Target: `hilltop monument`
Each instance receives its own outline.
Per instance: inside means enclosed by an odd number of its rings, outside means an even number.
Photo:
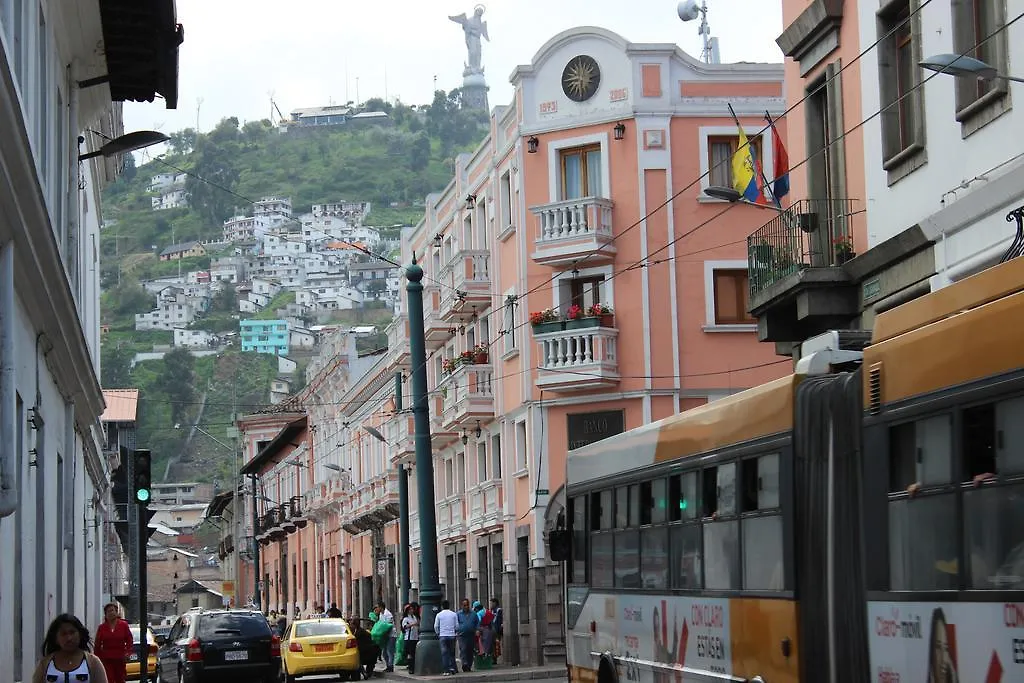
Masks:
[[[460,24],[464,31],[468,57],[463,73],[462,102],[462,108],[489,111],[487,96],[488,87],[486,83],[482,61],[482,47],[481,38],[488,40],[487,22],[482,19],[486,9],[483,5],[477,5],[474,9],[472,17],[468,17],[465,13],[455,16],[447,17],[453,22]]]

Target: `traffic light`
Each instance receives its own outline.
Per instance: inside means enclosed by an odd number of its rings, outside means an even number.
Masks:
[[[142,504],[146,504],[150,501],[151,495],[151,454],[149,450],[136,450],[134,453],[134,476],[133,497],[136,502]]]

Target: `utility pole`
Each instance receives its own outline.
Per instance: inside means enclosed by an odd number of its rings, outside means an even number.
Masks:
[[[137,450],[132,454],[135,465],[135,472],[133,484],[133,497],[138,510],[138,553],[137,557],[138,567],[140,642],[138,648],[138,655],[140,666],[140,683],[147,683],[148,671],[148,605],[147,601],[148,581],[147,559],[148,529],[148,503],[151,497],[151,453],[147,450]]]
[[[420,639],[415,660],[415,675],[436,675],[442,673],[440,644],[433,625],[440,608],[442,593],[440,588],[437,549],[437,534],[433,463],[430,436],[429,409],[427,390],[425,337],[423,321],[423,270],[417,263],[414,254],[411,266],[406,269],[410,346],[410,360],[412,367],[412,393],[415,433],[415,449],[417,476],[421,557],[420,588],[419,595],[421,606]]]
[[[251,509],[253,529],[252,544],[252,553],[254,568],[254,584],[253,588],[254,598],[254,602],[257,608],[262,610],[260,572],[259,543],[256,538],[257,532],[257,489],[258,485],[256,473],[251,474],[252,484],[252,498]]]

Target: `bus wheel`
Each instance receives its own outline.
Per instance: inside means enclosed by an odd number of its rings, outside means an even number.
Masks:
[[[619,679],[617,670],[611,657],[607,655],[601,657],[598,668],[597,683],[619,683]]]

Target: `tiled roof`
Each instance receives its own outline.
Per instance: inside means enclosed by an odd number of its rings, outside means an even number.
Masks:
[[[139,389],[104,389],[103,394],[106,407],[100,421],[107,422],[135,422],[137,418],[137,406],[139,395]]]

